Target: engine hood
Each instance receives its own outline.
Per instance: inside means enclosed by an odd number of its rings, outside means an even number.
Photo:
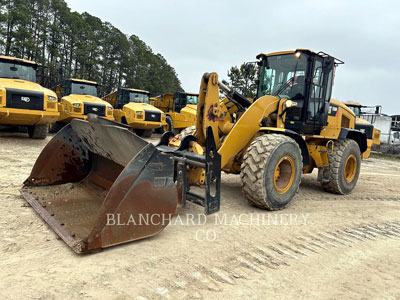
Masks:
[[[197,113],[197,105],[191,104],[189,104],[185,106],[181,111],[182,113],[182,111],[190,114],[196,115]]]
[[[137,103],[131,102],[129,103],[124,105],[124,110],[143,111],[150,111],[164,113],[159,109],[157,108],[152,105],[145,103]]]
[[[61,99],[64,101],[67,101],[71,103],[82,103],[80,104],[86,103],[90,103],[103,104],[107,106],[111,106],[109,103],[97,97],[89,95],[71,94],[72,95],[65,96]]]
[[[38,84],[30,81],[18,79],[0,78],[0,89],[4,88],[17,89],[29,91],[42,92],[46,95],[50,96],[57,97],[55,92],[54,92],[49,89],[45,88]]]

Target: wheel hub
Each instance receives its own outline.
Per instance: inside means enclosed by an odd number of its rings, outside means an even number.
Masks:
[[[344,177],[347,182],[351,182],[354,178],[356,174],[357,168],[357,162],[356,158],[352,153],[346,160],[344,170]]]
[[[293,158],[290,156],[283,156],[278,162],[275,167],[274,174],[274,187],[277,193],[282,194],[286,193],[290,188],[291,187],[294,180],[295,170],[295,166]]]

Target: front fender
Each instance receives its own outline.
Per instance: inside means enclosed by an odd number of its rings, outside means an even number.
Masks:
[[[290,137],[296,141],[300,148],[303,159],[303,166],[306,166],[310,164],[309,153],[307,145],[304,139],[297,133],[291,130],[287,129],[283,129],[272,127],[261,127],[259,132],[267,133],[271,133],[282,134]]]

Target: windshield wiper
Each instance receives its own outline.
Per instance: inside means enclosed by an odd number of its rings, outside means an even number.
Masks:
[[[294,76],[293,76],[274,93],[272,94],[276,96],[278,95],[285,89],[288,87],[289,87],[290,83],[293,82],[294,82]]]

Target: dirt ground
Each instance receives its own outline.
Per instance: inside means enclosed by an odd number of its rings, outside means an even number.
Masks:
[[[0,299],[221,299],[400,299],[400,162],[371,159],[363,162],[360,178],[352,195],[341,196],[324,193],[316,179],[316,173],[303,176],[300,191],[287,209],[277,212],[269,212],[250,206],[242,195],[239,176],[223,174],[221,208],[218,214],[208,216],[205,223],[201,207],[188,204],[162,233],[152,238],[115,247],[90,255],[75,255],[49,228],[20,195],[19,190],[23,181],[27,178],[38,155],[50,137],[43,141],[28,139],[23,133],[1,133],[0,138]]]

